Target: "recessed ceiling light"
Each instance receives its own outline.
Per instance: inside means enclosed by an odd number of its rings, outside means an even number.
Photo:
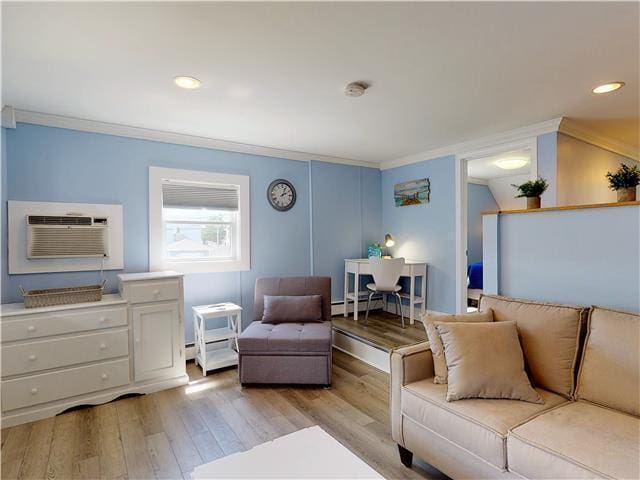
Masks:
[[[622,88],[625,84],[624,82],[616,81],[617,82],[612,82],[597,86],[597,87],[593,88],[592,92],[598,94],[604,94],[612,92]]]
[[[201,81],[193,77],[187,76],[178,76],[174,78],[174,82],[178,87],[186,89],[198,89],[201,85]]]
[[[507,158],[503,158],[496,161],[496,165],[501,169],[510,170],[517,169],[523,167],[529,163],[528,158],[524,157],[509,157]]]

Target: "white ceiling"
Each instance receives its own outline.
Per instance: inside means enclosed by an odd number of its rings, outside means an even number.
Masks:
[[[467,162],[467,175],[472,178],[486,180],[497,178],[529,174],[531,171],[531,153],[528,149],[506,152],[502,154],[473,159]],[[522,167],[515,169],[505,169],[498,167],[497,162],[501,159],[515,158],[528,159],[528,163]]]
[[[21,109],[122,124],[323,155],[377,162],[392,159],[562,116],[569,117],[628,144],[638,145],[639,72],[639,3],[627,3],[193,3],[2,3],[3,103]],[[591,87],[610,80],[624,80],[628,85],[618,92],[604,97],[591,94]],[[193,91],[180,90],[171,83],[175,75],[192,75],[203,81],[203,88]],[[345,84],[359,79],[372,85],[361,98],[346,98],[342,92]]]

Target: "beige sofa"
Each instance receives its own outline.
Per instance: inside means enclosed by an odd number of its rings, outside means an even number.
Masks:
[[[414,454],[453,478],[547,478],[560,479],[607,478],[640,479],[640,316],[594,307],[588,309],[572,306],[546,304],[494,296],[482,296],[479,310],[493,309],[495,321],[516,320],[528,371],[534,386],[544,401],[543,405],[519,401],[475,399],[446,402],[445,397],[447,385],[433,384],[433,360],[427,342],[401,348],[391,353],[391,399],[392,435],[399,447],[401,462],[410,467]]]

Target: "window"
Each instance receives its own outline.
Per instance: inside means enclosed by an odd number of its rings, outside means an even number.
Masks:
[[[245,176],[151,167],[149,171],[150,265],[152,270],[170,269],[185,273],[198,272],[212,272],[248,270],[250,265],[249,232],[249,178]]]

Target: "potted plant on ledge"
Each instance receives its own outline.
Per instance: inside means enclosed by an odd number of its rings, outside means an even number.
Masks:
[[[631,167],[621,162],[619,169],[615,173],[607,172],[606,177],[609,181],[609,185],[611,189],[617,192],[617,202],[629,202],[636,201],[636,187],[640,182],[640,171],[637,165]]]
[[[548,182],[542,178],[538,178],[535,180],[531,180],[519,185],[512,184],[518,191],[519,193],[516,198],[526,197],[527,201],[527,209],[539,209],[541,205],[541,195],[548,189]]]

